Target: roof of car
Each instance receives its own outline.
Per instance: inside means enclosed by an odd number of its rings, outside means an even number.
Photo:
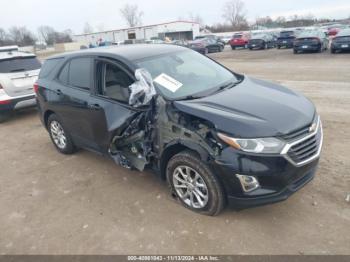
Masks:
[[[133,44],[131,45],[111,46],[88,49],[67,53],[62,54],[51,57],[49,59],[55,58],[66,57],[74,57],[87,55],[91,55],[106,56],[113,57],[113,56],[124,59],[124,60],[133,61],[164,54],[171,53],[184,50],[187,50],[187,48],[179,46],[167,44]]]
[[[318,30],[306,30],[302,31],[299,35],[299,38],[308,37],[312,37],[319,36],[322,31]]]
[[[344,29],[340,31],[337,35],[338,36],[350,36],[350,29]]]
[[[31,53],[22,52],[18,51],[9,51],[7,52],[0,52],[0,60],[11,59],[11,58],[24,57],[35,57],[35,55]]]

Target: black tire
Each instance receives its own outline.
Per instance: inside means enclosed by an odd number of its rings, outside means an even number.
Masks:
[[[6,121],[10,118],[10,113],[6,113],[8,112],[4,113],[0,113],[0,123],[4,123]]]
[[[69,155],[70,154],[74,154],[72,153],[76,152],[76,148],[74,144],[70,135],[60,119],[56,114],[51,114],[48,119],[47,124],[47,129],[49,133],[51,140],[55,147],[60,153]],[[62,129],[64,133],[65,139],[66,142],[64,147],[59,147],[56,143],[53,137],[52,128],[51,130],[51,125],[54,121],[58,123]]]
[[[219,214],[223,209],[225,205],[225,196],[224,191],[220,182],[217,177],[212,171],[207,164],[199,159],[194,152],[186,150],[172,157],[169,161],[167,165],[167,170],[166,172],[168,181],[172,190],[183,206],[197,213],[204,215],[211,216],[215,216]],[[200,175],[208,189],[205,193],[209,196],[206,205],[202,208],[195,208],[185,203],[183,199],[179,195],[176,190],[173,179],[174,173],[178,167],[185,166],[195,171]],[[189,191],[188,187],[187,189],[182,189]]]
[[[331,52],[332,54],[336,54],[336,49],[331,48]]]
[[[280,49],[282,47],[278,46],[277,45],[277,49]]]
[[[234,50],[237,48],[235,46],[231,46],[231,49]]]
[[[293,53],[296,54],[298,54],[298,51],[295,49],[293,49]]]

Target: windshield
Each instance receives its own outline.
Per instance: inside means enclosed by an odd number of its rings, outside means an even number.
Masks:
[[[41,65],[39,61],[38,61],[36,57],[15,57],[17,58],[13,58],[4,60],[0,60],[0,73],[11,73],[25,71],[29,71],[33,70],[40,69]]]
[[[294,32],[292,31],[287,31],[289,32],[285,31],[287,32],[281,32],[280,35],[281,38],[288,37],[293,37],[294,36]]]
[[[229,83],[237,82],[237,79],[234,74],[205,56],[193,51],[187,50],[154,57],[151,57],[136,61],[137,65],[148,70],[154,80],[155,85],[161,92],[164,96],[172,100],[183,99],[191,96],[196,97],[207,93],[214,92]]]

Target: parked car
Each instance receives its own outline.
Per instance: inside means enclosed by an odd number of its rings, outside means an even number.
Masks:
[[[35,95],[33,89],[33,84],[37,79],[41,66],[41,64],[34,54],[18,51],[18,47],[13,46],[11,47],[1,47],[0,50],[0,122],[4,121],[9,117],[11,112],[15,110],[36,106]]]
[[[233,50],[240,47],[247,48],[250,37],[250,34],[241,32],[243,33],[238,33],[234,34],[231,40],[230,41],[230,45],[232,49]]]
[[[191,210],[206,215],[217,215],[227,204],[237,209],[272,203],[284,200],[312,180],[316,171],[322,147],[322,130],[321,121],[313,104],[303,96],[282,86],[235,73],[216,62],[187,48],[173,45],[131,45],[102,49],[91,49],[73,53],[58,55],[47,59],[35,87],[41,121],[46,128],[56,149],[63,154],[72,154],[79,148],[86,148],[109,157],[121,166],[142,171],[146,168],[153,169],[158,176],[170,184],[172,192],[182,205]]]
[[[195,37],[195,40],[204,39],[210,39],[214,40],[220,44],[224,47],[226,44],[226,42],[221,38],[215,35],[203,35]]]
[[[345,30],[341,30],[332,41],[331,46],[331,53],[336,54],[334,53],[345,51],[350,51],[350,29],[343,29]]]
[[[225,44],[225,45],[230,43],[231,37],[232,36],[221,36],[223,37],[219,37]]]
[[[183,40],[173,40],[170,44],[181,46],[187,47],[188,45],[187,41]]]
[[[300,35],[295,39],[294,44],[294,54],[298,54],[299,53],[312,51],[315,52],[323,52],[323,51],[328,49],[329,42],[328,38],[324,32],[320,30],[307,30],[300,33]]]
[[[340,29],[341,28],[329,28],[328,33],[327,31],[328,36],[333,38],[334,37],[339,33]]]
[[[280,35],[277,39],[277,41],[276,45],[278,49],[283,48],[281,47],[288,48],[293,48],[293,46],[295,38],[295,32],[293,31],[282,31],[281,30]]]
[[[256,34],[251,37],[248,42],[248,47],[250,50],[257,49],[265,49],[274,48],[275,46],[275,42],[272,35],[268,34]]]
[[[198,52],[202,54],[205,54],[217,52],[222,52],[224,48],[224,46],[220,43],[212,39],[202,38],[204,39],[198,39],[193,41],[189,43],[189,48]]]

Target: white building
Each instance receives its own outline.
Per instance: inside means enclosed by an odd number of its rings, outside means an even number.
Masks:
[[[99,41],[120,42],[127,40],[149,40],[153,38],[158,38],[163,39],[167,37],[174,40],[192,40],[199,35],[200,31],[200,27],[198,23],[186,21],[175,21],[166,23],[144,26],[122,29],[107,31],[99,32],[88,34],[77,35],[73,36],[73,40],[77,42],[89,44],[90,43],[95,44]]]

